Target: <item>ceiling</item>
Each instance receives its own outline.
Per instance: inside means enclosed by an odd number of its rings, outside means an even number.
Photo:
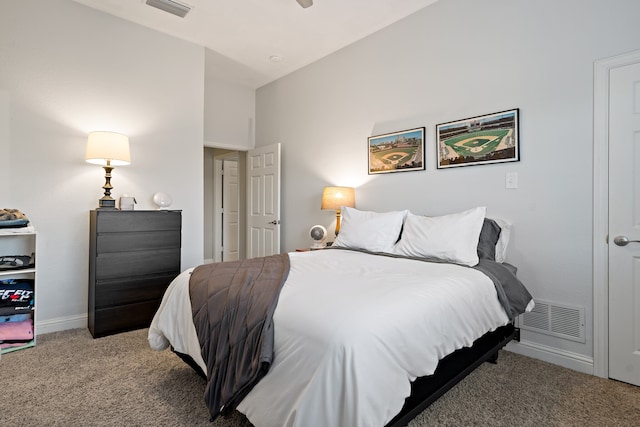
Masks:
[[[147,5],[144,0],[73,0],[79,3],[156,30],[206,47],[206,68],[208,74],[225,78],[255,89],[315,61],[387,26],[439,0],[315,0],[311,7],[303,8],[294,0],[176,0],[193,7],[184,19]]]

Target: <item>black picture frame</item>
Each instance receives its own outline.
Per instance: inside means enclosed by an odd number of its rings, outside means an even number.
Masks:
[[[443,169],[457,167],[520,161],[519,146],[519,108],[438,124],[436,129],[437,169]]]
[[[422,170],[425,169],[425,126],[411,129],[379,135],[368,137],[368,175]]]

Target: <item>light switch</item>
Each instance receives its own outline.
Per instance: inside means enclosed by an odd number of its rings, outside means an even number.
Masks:
[[[516,172],[507,172],[505,176],[505,188],[510,189],[514,189],[518,188],[518,173]]]

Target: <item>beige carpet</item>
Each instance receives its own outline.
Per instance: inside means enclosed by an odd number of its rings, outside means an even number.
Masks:
[[[38,336],[37,347],[2,355],[0,362],[0,426],[179,426],[252,427],[241,414],[210,423],[203,398],[204,381],[176,356],[169,351],[157,352],[150,349],[146,340],[146,329],[93,340],[87,330],[79,329]],[[498,365],[484,364],[410,423],[410,427],[439,426],[640,426],[640,388],[583,374],[501,350]]]

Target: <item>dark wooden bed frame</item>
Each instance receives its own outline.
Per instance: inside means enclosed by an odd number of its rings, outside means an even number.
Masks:
[[[418,378],[412,383],[410,396],[406,400],[402,410],[384,427],[404,427],[415,417],[479,366],[486,361],[497,363],[498,351],[513,339],[519,340],[519,329],[510,323],[484,335],[475,341],[473,346],[460,349],[442,359],[439,363],[433,375]]]
[[[510,323],[484,335],[475,341],[472,347],[467,347],[457,350],[440,361],[433,375],[418,378],[412,383],[410,396],[406,399],[405,404],[401,410],[385,427],[404,427],[420,413],[484,362],[497,363],[498,351],[504,347],[507,343],[514,339],[519,341],[519,329]],[[173,351],[201,376],[206,379],[205,374],[190,356]]]

